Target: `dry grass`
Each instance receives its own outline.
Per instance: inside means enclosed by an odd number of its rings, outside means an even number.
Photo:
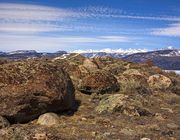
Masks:
[[[125,93],[137,93],[143,95],[147,95],[151,94],[151,92],[149,88],[144,85],[143,86],[140,82],[133,79],[131,79],[127,80],[121,81],[120,86],[120,92]]]

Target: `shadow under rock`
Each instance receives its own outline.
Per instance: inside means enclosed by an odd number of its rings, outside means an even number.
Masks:
[[[57,112],[59,116],[60,115],[71,116],[73,116],[76,111],[77,113],[79,106],[80,108],[81,102],[81,101],[76,99],[74,104],[72,108],[68,110],[62,111],[64,112],[60,111],[62,112]]]

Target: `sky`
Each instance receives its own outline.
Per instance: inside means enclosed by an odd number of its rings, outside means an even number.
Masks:
[[[134,49],[142,51],[153,50],[170,47],[180,50],[180,0],[0,0],[0,51],[30,50],[34,50],[42,52],[53,52],[61,50],[70,51],[68,52],[76,51],[103,50],[113,51],[122,50],[130,50]]]

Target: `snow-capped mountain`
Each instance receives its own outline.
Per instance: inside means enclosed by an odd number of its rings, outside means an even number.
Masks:
[[[119,48],[121,49],[115,49],[105,48],[107,49],[95,50],[90,49],[88,50],[77,50],[70,52],[73,53],[78,53],[84,56],[89,58],[100,57],[108,57],[106,56],[116,58],[121,58],[131,54],[142,52],[147,52],[147,49],[123,49]]]
[[[145,62],[148,60],[149,60],[153,61],[154,65],[158,66],[163,69],[176,70],[180,70],[180,51],[176,49],[167,47],[169,48],[153,51],[148,51],[145,49],[129,49],[125,50],[121,49],[114,50],[110,49],[96,50],[84,50],[86,51],[78,50],[74,51],[74,52],[79,53],[84,56],[89,58],[102,57],[107,57],[119,58],[134,62],[141,63]]]
[[[1,52],[0,50],[0,55],[6,55],[6,53],[5,52]]]
[[[175,49],[166,49],[168,50],[163,50],[151,51],[143,53],[137,53],[129,55],[128,55],[125,57],[124,58],[128,60],[130,60],[134,62],[143,62],[149,59],[153,59],[159,57],[170,57],[168,58],[173,57],[180,57],[180,51],[179,51]]]
[[[111,49],[105,49],[101,50],[88,50],[82,51],[84,50],[78,50],[71,52],[67,53],[66,51],[60,51],[53,53],[47,53],[37,52],[33,50],[21,50],[10,52],[0,52],[0,58],[12,59],[16,60],[21,59],[42,58],[49,58],[66,59],[66,56],[72,53],[77,53],[89,58],[100,57],[108,57],[119,58],[134,62],[142,63],[148,61],[146,60],[151,60],[154,64],[154,65],[158,66],[163,69],[170,70],[180,70],[180,51],[175,49],[165,49],[153,51],[148,51],[145,49],[130,49],[126,50],[120,49],[115,50]]]
[[[164,54],[160,54],[160,56],[167,56],[171,57],[176,56],[180,56],[180,51],[174,50],[172,51],[171,51],[168,53]]]
[[[175,49],[168,49],[166,50],[162,50],[152,51],[144,53],[139,53],[133,54],[123,57],[123,59],[134,62],[142,63],[147,61],[150,60],[154,63],[153,64],[163,69],[172,70],[180,70],[180,51]]]
[[[34,50],[19,50],[15,51],[9,52],[6,54],[10,55],[17,54],[15,55],[20,54],[34,54],[38,53]]]
[[[0,52],[0,58],[13,59],[17,60],[20,59],[24,59],[39,58],[45,57],[48,58],[52,58],[60,56],[64,54],[68,54],[67,53],[66,51],[60,51],[53,53],[47,53],[37,52],[34,50],[16,50],[18,51],[6,52]]]

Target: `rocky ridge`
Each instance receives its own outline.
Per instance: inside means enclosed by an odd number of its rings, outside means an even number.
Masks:
[[[4,61],[0,64],[1,72],[0,74],[1,78],[0,98],[6,99],[1,102],[0,107],[2,111],[0,111],[1,116],[12,123],[10,127],[7,122],[0,131],[0,137],[3,140],[9,140],[13,139],[18,140],[37,140],[76,139],[112,139],[116,140],[120,139],[125,140],[158,139],[167,140],[180,138],[180,122],[179,118],[180,96],[179,98],[180,77],[174,73],[167,73],[157,67],[153,66],[148,63],[138,64],[118,59],[114,59],[109,57],[97,58],[92,58],[88,59],[78,54],[71,54],[64,57],[49,59],[21,60],[16,62],[10,61]],[[24,124],[15,124],[17,122],[27,122]],[[14,117],[14,121],[12,121],[12,116]],[[12,98],[11,102],[7,101]]]

